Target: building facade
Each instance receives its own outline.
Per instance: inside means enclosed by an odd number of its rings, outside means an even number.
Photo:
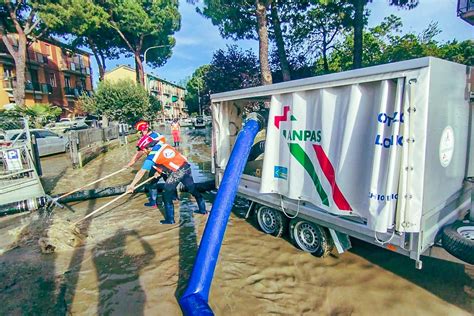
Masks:
[[[175,118],[183,118],[188,117],[187,110],[185,103],[185,88],[149,74],[146,74],[146,87],[148,92],[153,96],[159,100],[162,106],[162,110],[157,119],[162,120],[163,118],[167,120]],[[135,69],[125,65],[121,65],[105,73],[104,80],[114,81],[126,79],[136,82],[136,76]]]
[[[25,84],[25,103],[27,107],[37,103],[48,103],[60,107],[62,111],[61,117],[73,117],[84,113],[77,105],[78,98],[84,93],[92,94],[92,74],[89,54],[81,50],[73,49],[66,45],[54,40],[37,40],[28,46],[26,59]],[[3,83],[0,89],[0,107],[4,108],[14,103],[13,91],[16,87],[15,68],[14,60],[3,43],[0,39],[0,73]]]

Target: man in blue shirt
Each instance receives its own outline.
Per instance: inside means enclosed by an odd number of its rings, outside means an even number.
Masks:
[[[138,140],[137,145],[137,150],[136,154],[132,157],[130,161],[127,165],[127,167],[133,166],[143,155],[147,155],[146,149],[153,146],[158,143],[166,141],[165,137],[159,133],[150,129],[148,123],[142,120],[141,120],[135,124],[135,129],[141,133],[142,137]],[[149,201],[143,205],[150,207],[157,208],[157,204],[156,203],[158,195],[158,183],[161,177],[166,181],[167,177],[167,173],[161,173],[161,176],[150,181],[148,185]],[[152,168],[150,171],[149,176],[151,177],[155,176],[156,170]]]

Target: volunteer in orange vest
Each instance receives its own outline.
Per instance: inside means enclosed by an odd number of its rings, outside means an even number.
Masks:
[[[197,189],[193,180],[191,171],[191,167],[185,157],[180,154],[177,150],[170,145],[159,141],[155,146],[146,148],[148,155],[143,164],[141,169],[137,173],[134,179],[127,189],[130,194],[134,191],[135,186],[146,173],[155,168],[157,176],[163,172],[167,172],[168,177],[165,183],[163,197],[165,209],[165,220],[159,221],[163,224],[174,224],[174,209],[173,200],[177,185],[181,182],[186,188],[195,198],[198,205],[198,209],[195,213],[203,214],[207,213],[204,199]]]
[[[175,147],[179,147],[180,143],[180,125],[178,121],[179,120],[175,118],[171,124],[171,132],[173,137],[174,145]]]
[[[160,142],[165,142],[166,140],[164,136],[157,132],[150,129],[149,125],[146,121],[140,120],[135,125],[135,129],[141,133],[141,137],[137,143],[137,150],[136,154],[132,157],[130,161],[127,165],[127,167],[133,166],[143,155],[147,155],[146,148],[151,147]],[[148,190],[148,195],[149,201],[143,205],[150,207],[157,208],[158,187],[158,183],[161,177],[166,181],[167,177],[166,173],[162,173],[160,177],[155,177],[155,179],[150,181],[147,186]],[[149,174],[149,176],[154,176],[156,170],[152,169]]]

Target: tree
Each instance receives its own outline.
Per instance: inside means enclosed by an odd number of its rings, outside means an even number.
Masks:
[[[173,0],[150,1],[148,0],[103,0],[100,5],[108,12],[110,25],[117,33],[123,41],[124,45],[133,55],[135,60],[137,81],[145,86],[144,68],[142,60],[145,50],[153,46],[165,46],[159,49],[150,50],[147,56],[147,61],[154,66],[162,66],[171,55],[171,48],[175,45],[175,40],[172,36],[180,27],[180,15],[178,11],[178,2]]]
[[[50,9],[49,4],[54,3],[54,1],[49,2],[28,0],[18,0],[14,1],[10,0],[3,0],[0,4],[0,36],[8,51],[13,58],[15,65],[15,71],[16,87],[13,92],[14,99],[17,106],[23,107],[25,96],[25,78],[26,56],[28,40],[33,40],[43,34],[47,29],[42,16]]]
[[[329,72],[328,56],[330,52],[334,47],[337,37],[343,31],[345,27],[349,25],[352,12],[352,6],[345,0],[334,0],[326,3],[319,0],[310,0],[306,11],[296,10],[291,13],[290,19],[291,31],[289,36],[292,44],[291,49],[296,55],[305,56],[306,59],[314,61],[316,59],[322,60],[323,73]],[[320,55],[323,58],[319,59]]]
[[[237,46],[233,45],[231,46],[227,46],[227,51],[219,50],[215,52],[209,69],[205,77],[205,86],[213,93],[221,92],[245,88],[257,86],[260,84],[259,75],[259,68],[257,58],[250,50],[244,51],[240,49]]]
[[[92,97],[84,95],[80,98],[81,105],[89,112],[93,114],[106,116],[109,119],[131,124],[133,124],[140,119],[144,119],[149,120],[155,118],[158,110],[155,102],[151,107],[149,96],[144,87],[130,80],[120,80],[116,82],[103,81],[99,83],[99,86]]]
[[[368,3],[373,1],[371,0],[349,0],[352,4],[354,8],[353,27],[354,44],[353,49],[353,67],[354,69],[363,67],[362,66],[363,36],[363,32],[364,26],[367,22],[366,16],[364,16],[365,7]],[[398,7],[404,9],[411,9],[415,8],[418,4],[418,0],[389,0],[389,5]]]
[[[267,12],[273,0],[257,0],[253,1],[239,0],[235,1],[231,0],[214,1],[212,0],[203,0],[204,4],[203,9],[198,8],[197,11],[211,20],[213,24],[218,26],[221,34],[224,38],[241,39],[258,39],[259,43],[259,58],[262,84],[272,84],[272,74],[270,68],[268,55],[268,41],[269,37],[268,30]]]
[[[186,84],[186,89],[187,93],[185,98],[185,102],[188,109],[189,113],[197,113],[201,114],[202,110],[201,106],[209,103],[209,99],[208,96],[209,88],[207,87],[205,79],[209,70],[211,66],[209,65],[203,65],[198,68],[193,74]]]
[[[432,23],[424,30],[418,34],[411,33],[400,35],[402,26],[401,18],[392,15],[385,18],[381,24],[371,28],[363,34],[364,47],[362,64],[369,66],[400,61],[427,56],[432,56],[457,62],[462,64],[471,65],[474,63],[474,41],[468,40],[462,42],[452,41],[444,43],[438,43],[434,38],[440,31],[436,23]],[[346,32],[343,38],[329,57],[329,67],[331,72],[336,72],[352,69],[352,61],[351,54],[353,46],[353,34],[350,32]]]
[[[106,70],[105,58],[118,58],[120,54],[124,52],[122,40],[108,22],[109,14],[100,6],[92,1],[86,0],[61,0],[59,3],[50,5],[54,8],[55,19],[48,19],[51,21],[49,27],[55,34],[60,35],[73,36],[72,46],[76,47],[81,46],[85,46],[91,50],[97,62],[99,71],[99,80],[102,81]]]
[[[33,105],[26,107],[21,107],[17,106],[13,109],[0,111],[0,118],[8,120],[14,119],[15,120],[22,117],[26,117],[32,126],[36,128],[40,128],[49,122],[54,121],[62,112],[61,108],[45,103],[37,103]],[[22,128],[19,125],[18,128]]]

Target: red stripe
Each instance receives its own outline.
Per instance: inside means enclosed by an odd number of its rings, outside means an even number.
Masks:
[[[290,110],[290,106],[284,106],[283,111],[284,112],[283,115],[279,116],[275,116],[274,118],[274,122],[275,126],[279,129],[280,123],[282,121],[287,121],[288,117],[288,113]]]
[[[313,145],[317,158],[324,174],[333,188],[332,193],[333,198],[335,203],[340,210],[347,211],[351,211],[352,209],[340,190],[336,183],[335,173],[334,168],[331,163],[329,159],[320,145]]]

